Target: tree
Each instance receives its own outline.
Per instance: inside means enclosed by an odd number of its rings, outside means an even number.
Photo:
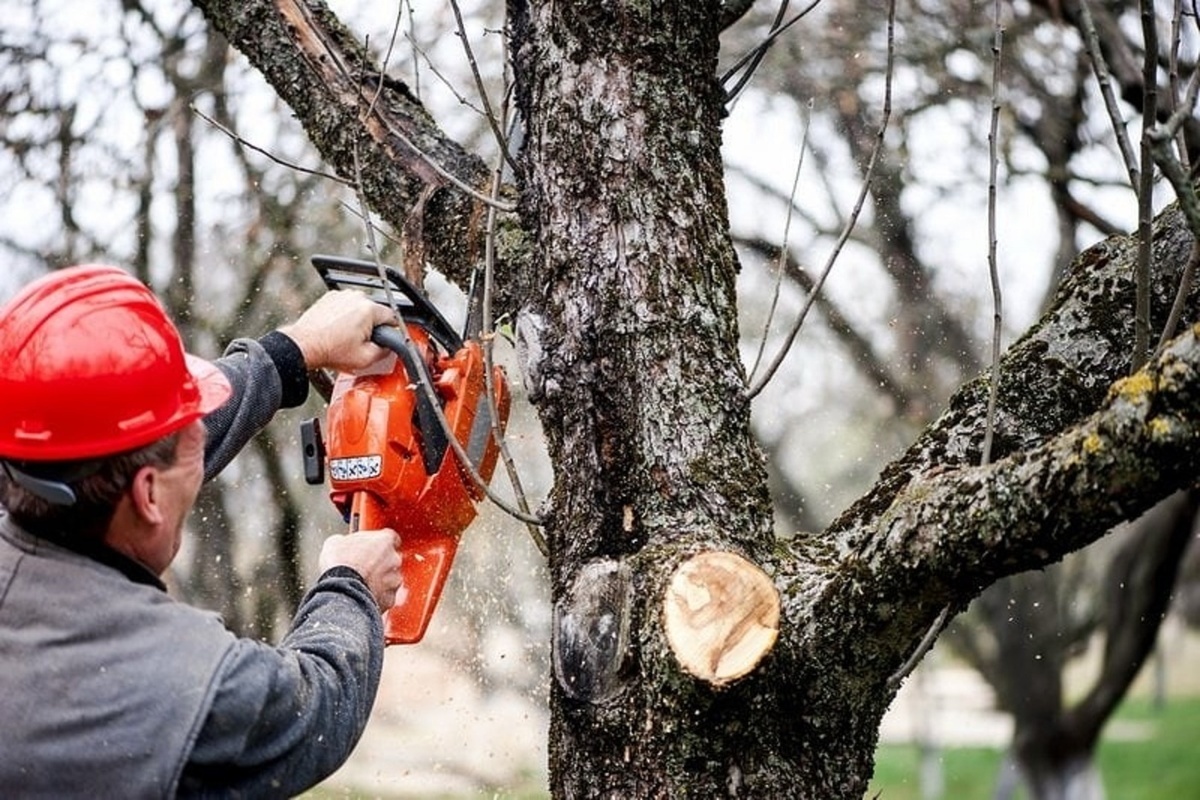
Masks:
[[[556,472],[554,489],[540,513],[548,541],[556,618],[550,786],[555,796],[862,796],[870,773],[879,720],[913,659],[953,612],[1001,577],[1050,564],[1189,483],[1197,465],[1200,342],[1190,329],[1132,376],[1135,240],[1112,238],[1077,258],[1047,314],[1008,351],[1001,364],[993,462],[977,467],[987,416],[987,379],[971,380],[870,491],[820,534],[773,541],[763,459],[751,436],[745,378],[738,356],[733,283],[738,265],[729,236],[719,150],[724,95],[714,76],[721,11],[717,4],[655,6],[533,2],[508,8],[515,96],[527,133],[518,159],[517,212],[501,221],[496,302],[515,314],[529,354],[523,365]],[[383,220],[411,235],[425,261],[456,280],[483,254],[488,169],[441,132],[401,83],[384,78],[356,39],[320,3],[198,1],[210,23],[244,53],[294,111],[327,161],[361,188]],[[1164,320],[1192,244],[1180,211],[1169,210],[1155,224],[1151,319]],[[684,620],[694,638],[668,634],[664,611],[674,586],[697,611],[726,598],[726,614]],[[771,645],[770,599],[757,594],[756,571],[769,575],[779,598],[778,639]],[[707,645],[708,661],[684,658]],[[749,599],[758,615],[736,612]]]
[[[1104,725],[1149,656],[1169,604],[1187,545],[1192,541],[1198,500],[1194,490],[1173,495],[1109,538],[1113,548],[1102,576],[1096,559],[1076,559],[1040,572],[1021,573],[999,581],[972,604],[964,624],[956,624],[946,633],[953,646],[995,689],[1000,707],[1014,716],[1012,756],[1034,797],[1105,796],[1092,758]],[[1097,673],[1078,699],[1069,698],[1063,675],[1071,659],[1086,648],[1098,632],[1103,633],[1104,645]]]

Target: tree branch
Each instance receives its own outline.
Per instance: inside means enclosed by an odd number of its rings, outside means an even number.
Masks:
[[[1101,408],[1110,385],[1129,372],[1133,333],[1133,264],[1138,254],[1136,237],[1113,237],[1080,254],[1068,271],[1056,299],[1042,319],[1009,348],[1002,362],[1002,383],[997,424],[996,459],[1041,445]],[[875,487],[836,520],[828,531],[844,551],[853,551],[874,528],[875,521],[892,507],[898,494],[917,477],[978,463],[986,412],[987,380],[981,377],[959,389],[940,418],[928,427],[907,452],[884,469]],[[1174,206],[1156,220],[1154,240],[1156,270],[1152,276],[1151,318],[1161,320],[1167,318],[1181,274],[1190,259],[1192,238],[1182,214]],[[1185,319],[1196,320],[1200,306],[1200,293],[1194,288],[1186,304]]]
[[[978,466],[986,417],[988,381],[982,377],[960,389],[944,412],[903,455],[886,468],[875,486],[820,535],[796,537],[776,574],[787,621],[799,634],[782,641],[778,650],[798,669],[821,653],[811,668],[819,671],[849,660],[872,660],[890,675],[905,662],[946,605],[960,609],[996,579],[1049,564],[1094,540],[1118,522],[1134,517],[1194,478],[1200,460],[1200,346],[1195,329],[1189,330],[1137,375],[1127,379],[1132,350],[1135,238],[1120,236],[1088,249],[1074,262],[1050,311],[1004,356],[992,465]],[[1191,236],[1181,213],[1174,207],[1156,220],[1151,315],[1165,318],[1191,250]],[[1187,305],[1189,319],[1197,319],[1200,293],[1194,290]],[[821,619],[839,620],[835,626],[812,624]]]
[[[243,53],[290,107],[323,157],[346,180],[354,176],[353,154],[358,148],[366,178],[363,189],[373,209],[396,230],[401,230],[427,190],[435,189],[424,209],[421,230],[428,264],[464,286],[473,264],[481,259],[489,171],[483,161],[446,136],[403,82],[381,74],[366,51],[322,3],[284,0],[196,0],[209,23]],[[514,248],[500,253],[501,276],[508,275],[512,253],[521,249],[518,236]]]
[[[1140,514],[1167,494],[1194,481],[1200,461],[1200,325],[1179,336],[1159,358],[1134,375],[1115,384],[1104,407],[1081,424],[1038,447],[1015,454],[989,467],[970,467],[912,481],[877,524],[876,531],[855,557],[885,572],[903,564],[909,583],[941,585],[951,598],[1019,571],[1044,566],[1093,541],[1115,524]]]

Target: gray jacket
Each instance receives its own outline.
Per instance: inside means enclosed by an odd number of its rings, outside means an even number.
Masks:
[[[345,760],[364,729],[376,692],[382,665],[383,635],[380,613],[362,578],[350,568],[338,567],[323,574],[301,603],[289,633],[277,647],[233,636],[214,614],[172,600],[155,576],[115,551],[33,536],[3,515],[0,530],[0,788],[20,797],[289,797],[319,782]],[[289,340],[236,341],[218,363],[234,385],[234,398],[210,419],[206,474],[214,475],[284,402],[293,405],[304,399],[303,365]]]

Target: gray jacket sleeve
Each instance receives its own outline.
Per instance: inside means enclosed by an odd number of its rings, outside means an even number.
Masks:
[[[326,572],[303,600],[287,636],[277,649],[253,640],[239,639],[219,669],[213,705],[200,731],[178,788],[180,797],[292,797],[324,779],[345,761],[363,732],[378,688],[384,650],[382,617],[362,578],[349,567],[336,567]]]
[[[280,408],[294,407],[303,403],[307,395],[307,375],[301,351],[287,336],[276,331],[257,339],[240,338],[233,341],[216,363],[232,385],[232,395],[226,403],[205,418],[207,437],[205,453],[205,481],[209,480],[223,470],[252,437],[266,425]]]

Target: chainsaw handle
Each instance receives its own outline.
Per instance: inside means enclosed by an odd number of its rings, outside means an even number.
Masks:
[[[440,468],[449,446],[449,442],[429,395],[437,396],[425,360],[409,345],[409,339],[394,325],[378,325],[373,328],[371,339],[375,344],[396,354],[402,361],[409,379],[417,384],[415,395],[417,427],[421,436],[421,449],[425,470],[428,475],[435,475]]]
[[[393,301],[399,306],[397,310],[405,321],[416,322],[450,353],[457,352],[463,345],[462,338],[419,288],[393,268],[362,260],[330,255],[312,255],[311,261],[327,287],[332,290],[349,288],[363,291],[375,302],[389,307]]]

